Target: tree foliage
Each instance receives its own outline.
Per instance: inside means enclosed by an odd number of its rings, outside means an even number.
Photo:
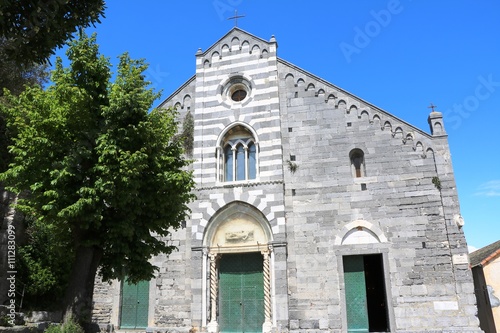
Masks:
[[[84,28],[99,22],[99,18],[104,14],[104,0],[1,0],[0,5],[0,36],[6,38],[9,42],[7,53],[10,60],[14,60],[19,63],[42,63],[47,61],[55,48],[60,47],[80,28]]]
[[[12,60],[9,60],[6,53],[9,47],[9,40],[0,37],[0,96],[3,96],[3,89],[8,89],[12,94],[17,95],[21,93],[24,89],[25,85],[38,85],[40,86],[47,82],[48,78],[47,64],[25,63],[19,64]]]
[[[31,86],[36,85],[41,86],[48,81],[47,65],[43,64],[29,63],[18,63],[13,60],[9,60],[6,53],[9,42],[4,38],[0,37],[0,98],[3,94],[5,88],[15,95],[19,95],[25,88],[26,85]],[[10,143],[8,135],[6,131],[5,120],[0,114],[0,172],[5,171],[10,160],[10,155],[8,152],[7,147]]]
[[[26,192],[30,195],[18,201],[18,208],[37,221],[50,226],[54,236],[70,240],[75,258],[66,295],[66,310],[74,313],[80,320],[89,314],[95,274],[98,267],[104,280],[127,277],[132,281],[150,279],[157,268],[148,261],[152,256],[162,253],[170,253],[176,248],[161,240],[175,229],[180,228],[189,211],[187,204],[193,199],[194,182],[191,172],[186,171],[189,162],[184,159],[182,145],[173,139],[177,130],[176,111],[157,109],[147,113],[157,96],[149,87],[143,75],[147,67],[142,60],[132,60],[127,54],[121,55],[115,82],[110,81],[111,74],[109,60],[99,54],[95,36],[82,35],[79,40],[71,42],[67,54],[71,64],[65,69],[59,57],[52,75],[53,84],[43,91],[40,87],[30,87],[18,97],[7,93],[7,103],[1,107],[14,141],[9,149],[14,157],[9,169],[0,176],[14,193]]]
[[[181,141],[186,155],[191,158],[193,153],[194,137],[194,119],[190,111],[188,111],[184,118],[182,125],[182,132],[176,138]]]
[[[19,244],[17,250],[18,280],[24,284],[24,288],[23,309],[36,310],[42,309],[46,310],[57,309],[61,306],[61,301],[64,295],[65,289],[68,283],[69,273],[74,258],[72,249],[70,245],[70,239],[63,239],[57,236],[52,230],[54,225],[44,223],[28,218],[26,221],[26,240],[25,244]]]

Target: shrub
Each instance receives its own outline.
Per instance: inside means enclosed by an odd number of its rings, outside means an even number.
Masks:
[[[67,322],[62,324],[63,325],[51,325],[43,332],[46,333],[85,333],[85,332],[81,325],[80,325],[72,318],[70,318]]]

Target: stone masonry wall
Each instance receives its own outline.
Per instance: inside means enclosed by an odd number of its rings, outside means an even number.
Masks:
[[[436,144],[434,138],[375,107],[282,61],[279,68],[284,156],[294,156],[298,167],[297,173],[285,173],[285,184],[289,257],[290,331],[302,332],[314,329],[340,331],[345,329],[345,299],[343,288],[342,255],[383,253],[387,266],[389,313],[391,330],[402,332],[423,332],[444,330],[477,331],[471,275],[467,265],[465,240],[462,232],[453,221],[452,216],[459,213],[450,161],[441,161],[442,169],[448,169],[440,174],[433,155],[450,153],[442,138]],[[343,245],[341,241],[348,229],[367,226],[387,239],[377,244],[363,244]],[[355,179],[350,163],[349,152],[356,147],[364,152],[366,176]],[[441,180],[441,191],[432,183],[436,176]]]
[[[190,272],[191,252],[190,240],[186,235],[186,228],[175,232],[165,241],[174,245],[179,249],[168,256],[162,255],[154,258],[154,264],[161,268],[156,279],[154,302],[154,318],[153,327],[161,327],[167,329],[178,327],[191,328],[191,299],[192,297]]]
[[[93,306],[92,321],[96,324],[102,327],[107,327],[107,325],[111,324],[111,314],[113,311],[113,290],[112,285],[106,282],[102,282],[102,280],[98,275],[95,280],[94,292],[93,301]]]

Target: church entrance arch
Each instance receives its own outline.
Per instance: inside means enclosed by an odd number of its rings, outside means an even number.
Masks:
[[[203,243],[208,261],[208,269],[206,274],[209,279],[208,294],[209,302],[206,309],[209,315],[209,322],[206,329],[210,332],[270,332],[272,327],[271,318],[271,267],[270,263],[272,234],[269,223],[263,214],[253,206],[242,202],[234,202],[224,207],[216,213],[209,223],[204,235]]]

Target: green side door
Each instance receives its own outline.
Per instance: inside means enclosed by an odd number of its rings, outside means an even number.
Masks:
[[[363,256],[345,256],[343,259],[344,271],[345,291],[347,315],[347,322],[348,332],[369,332],[369,326],[366,287],[364,265],[364,260]]]
[[[121,305],[120,324],[120,328],[127,328],[131,329],[142,328],[146,328],[148,325],[149,290],[149,281],[141,281],[136,284],[129,284],[127,281],[122,282]]]
[[[246,253],[242,254],[225,254],[220,258],[219,273],[219,316],[218,320],[221,333],[252,333],[262,332],[262,326],[264,322],[264,302],[263,279],[263,256],[259,253]]]

